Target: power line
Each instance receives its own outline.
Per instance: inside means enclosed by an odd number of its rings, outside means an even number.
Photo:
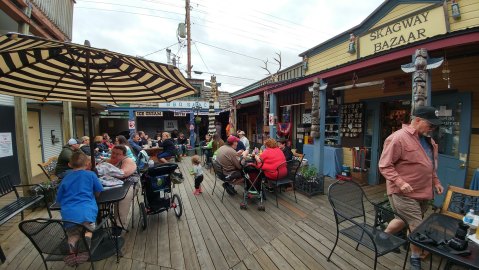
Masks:
[[[175,43],[173,44],[158,50],[154,51],[143,56],[141,57],[145,57],[159,52],[175,45],[179,43]]]
[[[198,53],[198,54],[200,57],[203,63],[208,71],[209,73],[210,71],[203,58],[196,45],[196,41],[195,43],[193,43]]]
[[[172,18],[160,16],[148,14],[140,13],[125,11],[117,10],[103,9],[99,8],[83,7],[75,7],[75,9],[87,9],[92,10],[105,11],[123,13],[138,15],[142,15],[145,16],[154,17],[178,21],[178,19],[176,18]]]
[[[159,9],[154,9],[146,7],[142,7],[131,5],[99,1],[83,0],[80,2],[84,2],[100,4],[105,4],[115,6],[125,7],[151,11],[155,11],[173,14],[177,15],[184,16],[184,13],[180,13],[176,12],[163,10]],[[249,21],[260,25],[266,28],[274,30],[282,31],[286,30],[275,27],[259,22],[254,21],[247,18],[245,19]],[[249,31],[244,31],[246,30],[239,28],[231,27],[228,29],[235,29],[238,31],[244,32],[248,34],[257,35]],[[218,24],[216,22],[194,16],[190,17],[195,18],[214,24]],[[296,36],[301,37],[297,32],[288,32],[291,34]],[[80,8],[87,8],[100,10],[99,8],[85,7],[77,7]],[[151,1],[141,0],[152,3],[156,3],[157,2]],[[209,13],[205,11],[197,10],[206,14]],[[135,13],[124,11],[124,13],[139,14]],[[294,46],[300,47],[301,45],[294,44]],[[198,24],[200,26],[207,27],[209,26],[205,26]],[[141,14],[144,15],[149,16],[149,14]],[[100,9],[105,11],[107,9]],[[162,2],[157,4],[163,4]],[[174,5],[178,8],[179,6]],[[120,12],[119,10],[115,12]]]
[[[208,44],[197,40],[194,41],[201,44],[202,44],[206,46],[212,47],[217,49],[229,52],[235,54],[243,56],[249,58],[261,61],[263,62],[265,60],[255,57],[240,53],[226,49],[213,45]]]
[[[88,7],[75,7],[81,9],[86,9],[102,11],[107,11],[112,12],[123,13],[153,17],[161,18],[171,20],[178,21],[178,19],[160,16],[142,13],[133,12],[118,10],[105,9]],[[239,36],[253,40],[265,43],[270,44],[270,42],[266,40],[263,40],[251,37],[251,35],[258,35],[255,33],[249,32],[242,29],[231,27],[230,26],[229,30],[233,29],[234,30],[246,33],[247,35],[236,34]],[[307,49],[307,48],[301,45],[297,44],[290,44],[295,47],[285,46],[283,47],[294,50],[303,49]],[[224,28],[218,27],[212,27],[196,23],[194,24],[201,27],[210,28],[222,29]],[[171,13],[178,14],[182,16],[184,15],[180,13],[171,12]],[[138,8],[142,9],[153,10],[152,9],[137,7]],[[207,20],[204,20],[213,23],[215,23]],[[132,7],[134,6],[130,6],[128,7]],[[156,11],[160,11],[162,10],[158,10]],[[120,5],[121,7],[121,4],[117,4]],[[83,0],[86,1],[88,0]]]
[[[334,33],[330,33],[318,31],[318,29],[316,28],[304,25],[297,22],[288,20],[278,16],[267,13],[257,10],[249,8],[251,11],[268,16],[287,23],[289,24],[293,24],[300,27],[306,29],[306,28],[310,30],[306,30],[309,31],[313,30],[317,33],[322,33],[330,36],[334,35]],[[248,16],[244,16],[244,14],[242,14],[241,19],[243,20],[249,16],[251,16],[259,19],[265,21],[273,23],[278,25],[287,27],[292,28],[292,26],[283,24],[270,20],[260,17],[249,14]],[[193,3],[197,6],[201,6],[208,10],[216,10],[223,13],[226,11],[216,6],[210,6],[198,3]],[[196,9],[202,12],[203,13],[207,14],[209,12],[200,9]],[[236,13],[230,12],[230,14],[235,15],[236,15]]]
[[[104,4],[116,6],[127,7],[131,8],[142,9],[152,11],[156,11],[161,12],[174,14],[184,16],[184,14],[182,13],[170,11],[161,10],[159,9],[155,9],[144,7],[135,6],[131,5],[122,4],[107,2],[93,1],[85,0],[81,0],[81,2],[87,2],[91,3]]]
[[[247,80],[254,81],[258,81],[258,79],[254,79],[242,77],[230,75],[214,73],[201,71],[192,71],[196,74],[201,73],[201,74],[204,73],[212,75],[216,75],[216,76],[232,78],[237,79]]]

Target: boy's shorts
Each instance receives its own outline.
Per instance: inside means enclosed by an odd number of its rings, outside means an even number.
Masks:
[[[66,232],[68,237],[76,236],[80,236],[82,232],[84,227],[79,225],[76,225],[68,228],[66,228]],[[94,222],[83,222],[82,225],[83,225],[90,231],[94,231],[96,227],[96,223]]]

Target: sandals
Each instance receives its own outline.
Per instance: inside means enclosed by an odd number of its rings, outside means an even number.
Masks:
[[[76,254],[71,254],[67,256],[65,256],[63,260],[67,266],[74,267],[75,267],[80,264],[87,262],[89,260],[89,256],[88,252],[84,252]]]

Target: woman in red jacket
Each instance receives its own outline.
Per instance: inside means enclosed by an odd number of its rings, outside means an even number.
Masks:
[[[286,176],[288,172],[286,166],[282,166],[279,170],[279,176],[277,168],[283,163],[287,161],[281,149],[278,148],[277,143],[274,139],[271,138],[266,140],[264,144],[267,148],[258,156],[257,154],[255,157],[258,167],[261,167],[265,175],[268,180],[275,180],[280,179]]]

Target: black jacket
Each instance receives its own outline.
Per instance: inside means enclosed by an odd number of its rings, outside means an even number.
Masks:
[[[173,140],[171,139],[167,139],[161,143],[160,146],[163,147],[163,152],[167,152],[168,153],[172,156],[176,155],[176,147]]]

